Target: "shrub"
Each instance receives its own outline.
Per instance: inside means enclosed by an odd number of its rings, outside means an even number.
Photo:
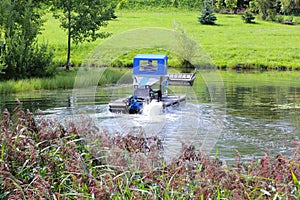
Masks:
[[[293,25],[294,24],[293,20],[294,20],[293,16],[290,16],[284,19],[283,16],[281,21],[279,21],[277,22],[283,23],[289,25]]]
[[[246,23],[255,23],[252,21],[256,18],[255,17],[250,11],[246,11],[242,16],[242,20]]]
[[[0,59],[0,63],[3,63],[2,66],[6,66],[2,70],[3,73],[0,73],[0,79],[4,80],[11,79],[21,79],[35,77],[40,77],[51,76],[55,74],[56,68],[52,62],[54,56],[53,51],[49,49],[47,44],[38,45],[36,41],[31,44],[27,46],[23,45],[25,38],[16,37],[9,40],[7,40],[6,51],[2,52]]]
[[[53,64],[52,62],[53,58],[54,55],[52,50],[49,50],[48,46],[47,44],[43,44],[39,46],[37,43],[34,48],[35,49],[30,61],[29,66],[28,64],[29,77],[46,77],[53,76],[56,72],[57,68]]]
[[[276,17],[276,21],[280,23],[283,23],[284,21],[284,17],[281,15],[277,15]]]

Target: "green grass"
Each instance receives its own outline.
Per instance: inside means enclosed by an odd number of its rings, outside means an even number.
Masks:
[[[153,27],[165,29],[173,30],[174,24],[180,24],[187,32],[188,36],[199,44],[203,51],[209,54],[214,64],[221,67],[225,67],[234,68],[238,63],[245,67],[258,68],[265,67],[270,68],[285,67],[288,69],[300,69],[300,25],[289,26],[277,23],[261,21],[256,19],[256,24],[245,24],[239,15],[217,15],[217,25],[213,26],[200,25],[197,21],[198,11],[193,11],[166,9],[160,9],[156,11],[152,10],[140,10],[136,11],[118,10],[117,13],[118,18],[110,22],[108,26],[102,29],[113,34],[107,41],[112,38],[117,36],[122,33],[136,29]],[[0,93],[9,93],[47,89],[73,88],[74,83],[75,73],[62,72],[52,78],[35,79],[15,81],[6,81],[0,83]],[[47,20],[42,33],[39,37],[39,41],[47,42],[50,46],[55,48],[55,63],[63,65],[66,61],[67,45],[67,38],[66,34],[59,26],[59,22],[49,14],[45,16]],[[121,55],[111,63],[116,66],[127,66],[132,64],[132,58],[138,53],[165,53],[169,55],[169,66],[181,66],[177,56],[171,53],[166,49],[162,49],[158,46],[154,48],[146,48],[142,50],[132,50]],[[102,51],[100,44],[103,44],[104,39],[99,39],[94,42],[77,45],[72,45],[72,53],[71,62],[78,67],[94,51]],[[103,84],[109,81],[115,82],[120,75],[117,68],[113,73],[103,77]],[[299,18],[294,18],[295,21],[300,21]],[[136,38],[138,43],[140,38]]]
[[[298,72],[289,71],[283,72],[273,71],[263,72],[257,71],[247,72],[249,71],[237,73],[233,71],[220,71],[220,74],[222,78],[227,85],[231,85],[231,84],[235,85],[237,84],[241,86],[247,86],[251,85],[262,86],[268,85],[286,87],[299,87],[300,85],[299,81],[300,77],[300,73]]]
[[[217,25],[213,26],[200,25],[197,21],[199,12],[195,11],[191,11],[168,9],[159,9],[158,11],[148,10],[140,10],[136,11],[120,10],[116,13],[118,18],[110,22],[108,26],[101,30],[111,32],[114,36],[123,32],[139,28],[150,27],[173,29],[174,23],[182,25],[187,32],[190,38],[196,41],[211,57],[213,61],[217,66],[226,67],[235,67],[238,63],[248,67],[255,67],[260,68],[262,67],[275,68],[283,66],[292,69],[296,69],[300,68],[300,25],[296,25],[290,26],[272,22],[261,21],[256,19],[254,24],[247,24],[242,21],[240,15],[216,15],[218,20],[216,21]],[[64,63],[66,58],[66,33],[59,28],[59,22],[48,15],[48,20],[41,36],[42,40],[48,41],[50,45],[56,47],[55,58],[55,62]],[[80,65],[82,61],[88,56],[89,52],[96,48],[104,40],[100,39],[94,42],[81,44],[72,48],[72,62],[76,65]],[[132,57],[121,58],[122,63],[131,63]],[[294,18],[295,22],[300,19]]]
[[[69,71],[61,70],[55,77],[45,78],[36,78],[17,80],[12,80],[4,81],[0,82],[0,94],[5,94],[22,92],[26,92],[38,90],[43,90],[66,89],[73,89],[74,87],[75,79],[77,75],[77,69],[73,69]],[[111,83],[115,83],[128,71],[122,70],[109,68],[105,70],[103,76],[99,79],[97,77],[98,85],[101,85]]]

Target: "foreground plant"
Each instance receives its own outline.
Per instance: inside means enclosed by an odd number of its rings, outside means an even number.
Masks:
[[[8,111],[4,109],[1,124],[0,169],[0,199],[295,199],[299,198],[300,158],[300,143],[295,143],[295,149],[294,154],[287,158],[280,155],[273,157],[267,154],[260,159],[245,163],[238,157],[233,166],[227,167],[217,158],[211,158],[195,149],[193,145],[183,145],[180,155],[167,164],[160,155],[163,150],[161,140],[155,136],[146,137],[142,134],[133,133],[123,136],[118,134],[110,135],[106,130],[97,128],[88,118],[77,122],[66,122],[62,124],[43,116],[34,117],[32,113],[17,107],[12,117]]]

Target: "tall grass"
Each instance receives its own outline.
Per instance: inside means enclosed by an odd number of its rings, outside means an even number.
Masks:
[[[33,78],[29,79],[13,80],[4,81],[0,82],[0,93],[3,94],[22,92],[38,90],[59,89],[69,89],[73,88],[74,80],[76,73],[74,72],[67,73],[60,73],[55,76],[56,77],[44,78]]]
[[[19,104],[13,116],[5,109],[0,122],[1,129],[0,136],[0,199],[7,199],[156,199],[276,199],[299,199],[300,153],[299,143],[295,142],[294,154],[289,157],[278,156],[272,157],[267,154],[259,159],[255,159],[242,162],[237,151],[236,160],[230,167],[216,157],[211,158],[196,149],[193,145],[184,144],[179,155],[167,163],[160,155],[163,150],[162,141],[156,136],[146,137],[141,133],[132,132],[125,136],[120,134],[110,135],[104,130],[94,124],[87,118],[75,123],[70,121],[63,124],[39,115],[38,119],[29,111],[23,112]]]
[[[200,25],[197,21],[200,12],[194,11],[167,9],[161,9],[157,10],[152,10],[118,10],[117,13],[118,18],[110,22],[108,26],[101,30],[110,32],[114,35],[130,30],[146,27],[160,27],[164,29],[173,29],[174,23],[181,24],[193,40],[197,41],[201,48],[208,52],[216,65],[222,67],[234,68],[238,65],[253,68],[277,68],[284,67],[288,69],[300,69],[300,57],[299,53],[300,49],[300,25],[296,25],[290,26],[278,23],[262,21],[258,19],[255,20],[256,24],[247,24],[242,21],[240,15],[225,15],[217,14],[217,26],[210,26]],[[55,60],[60,63],[65,63],[67,45],[66,44],[66,34],[59,27],[59,22],[49,15],[42,36],[40,37],[50,42],[48,43],[56,48]],[[80,65],[82,61],[87,57],[89,52],[98,46],[103,40],[100,39],[94,42],[81,44],[72,48],[72,62],[77,65]],[[132,62],[132,57],[125,57],[120,58],[121,62],[125,65]],[[296,22],[299,19],[295,17]]]
[[[65,89],[73,89],[76,76],[77,76],[77,69],[74,69],[70,71],[63,71],[59,72],[56,76],[48,78],[35,78],[19,80],[11,80],[0,82],[0,94],[14,93],[32,91],[38,90],[42,90]],[[117,69],[107,69],[104,74],[99,81],[98,85],[101,85],[111,83],[116,83],[126,71],[126,69],[121,70]]]

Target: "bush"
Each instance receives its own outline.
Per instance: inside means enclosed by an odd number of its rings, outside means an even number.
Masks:
[[[281,15],[282,16],[282,20],[277,22],[283,23],[289,25],[293,25],[294,24],[293,19],[294,19],[293,16],[290,16],[285,18]]]
[[[0,59],[1,65],[5,67],[0,74],[0,80],[17,79],[21,79],[35,77],[41,77],[50,76],[54,74],[56,69],[53,65],[52,62],[54,54],[53,54],[52,50],[49,50],[48,45],[44,44],[40,45],[36,42],[28,45],[25,42],[26,39],[23,37],[14,37],[9,39],[8,39],[6,44],[5,51],[2,51]]]
[[[246,11],[242,16],[242,20],[246,23],[255,23],[252,21],[256,18],[255,17],[250,11]]]
[[[52,76],[54,75],[56,71],[56,67],[54,66],[52,62],[53,58],[54,55],[52,50],[49,51],[48,45],[47,44],[43,44],[39,46],[37,43],[34,48],[34,53],[32,56],[30,61],[31,61],[28,66],[28,70],[29,72],[28,76],[31,77],[47,77]]]

